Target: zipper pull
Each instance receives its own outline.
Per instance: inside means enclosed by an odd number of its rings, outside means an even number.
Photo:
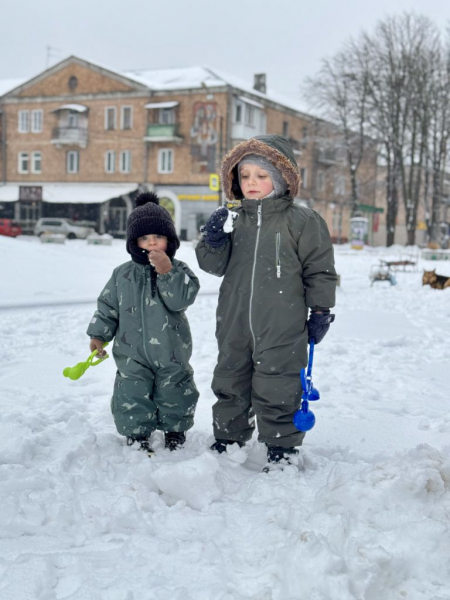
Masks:
[[[261,218],[262,208],[262,204],[259,204],[258,208],[257,217],[257,226],[260,227],[261,225]]]
[[[281,237],[281,233],[277,231],[276,236],[276,265],[277,279],[281,278],[281,270],[280,255]]]

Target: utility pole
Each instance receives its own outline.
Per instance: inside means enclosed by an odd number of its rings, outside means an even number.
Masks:
[[[5,111],[5,107],[0,107],[0,115],[1,123],[0,121],[1,137],[1,144],[2,166],[2,175],[3,185],[6,185],[7,181],[7,116]]]
[[[223,157],[223,118],[221,115],[220,118],[219,143],[219,147],[218,168],[219,181],[218,200],[218,207],[222,206],[222,193],[221,170],[221,164]]]

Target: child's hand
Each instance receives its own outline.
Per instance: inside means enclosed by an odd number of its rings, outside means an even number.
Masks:
[[[228,233],[224,231],[224,226],[230,213],[226,207],[220,207],[214,211],[203,228],[202,230],[205,234],[205,240],[208,245],[216,248],[225,245],[229,237]]]
[[[92,338],[90,342],[90,350],[92,353],[95,349],[96,350],[98,351],[97,355],[99,358],[103,357],[106,353],[106,352],[103,348],[103,344],[105,343],[101,340],[96,338]]]
[[[154,267],[158,274],[165,274],[169,272],[172,268],[172,264],[169,258],[165,252],[161,250],[152,250],[149,254],[149,260],[150,264]]]
[[[316,345],[320,343],[328,331],[331,323],[334,322],[335,316],[333,313],[332,315],[328,309],[323,311],[315,311],[311,312],[310,318],[307,322],[308,332],[308,341],[314,340]]]

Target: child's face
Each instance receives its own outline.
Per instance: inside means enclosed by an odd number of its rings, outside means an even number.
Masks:
[[[240,170],[240,184],[244,197],[248,199],[262,199],[272,192],[274,188],[272,181],[267,171],[257,165],[249,164],[244,164]]]
[[[137,244],[139,248],[150,251],[155,250],[160,250],[166,252],[168,240],[167,237],[159,234],[149,234],[138,238],[137,240]]]

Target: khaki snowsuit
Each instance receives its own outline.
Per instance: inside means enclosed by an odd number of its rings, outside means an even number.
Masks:
[[[173,267],[169,273],[157,276],[156,293],[152,297],[151,288],[150,265],[145,266],[130,261],[116,268],[98,299],[98,307],[87,330],[87,335],[106,341],[114,339],[113,354],[117,367],[117,372],[111,406],[117,429],[121,434],[132,437],[148,436],[157,428],[167,432],[174,431],[185,431],[191,427],[198,397],[198,392],[193,379],[193,371],[189,363],[192,350],[192,341],[188,322],[184,310],[195,301],[199,286],[198,279],[184,262],[173,259]]]
[[[242,143],[235,147],[224,160],[222,179],[227,197],[241,199],[242,195],[237,179],[236,164],[247,154],[261,154],[273,162],[282,173],[289,186],[288,195],[277,199],[255,200],[242,199],[242,205],[235,210],[239,215],[229,240],[221,248],[212,248],[202,239],[196,249],[199,265],[204,271],[224,277],[220,290],[216,331],[219,353],[212,384],[217,400],[212,409],[215,438],[242,441],[249,440],[255,427],[255,413],[258,420],[259,441],[286,448],[301,445],[304,435],[295,428],[292,419],[301,402],[300,370],[307,364],[307,327],[308,307],[332,308],[335,302],[336,273],[334,267],[333,249],[326,224],[316,212],[293,203],[299,184],[298,168],[289,143],[281,136],[261,136]]]

